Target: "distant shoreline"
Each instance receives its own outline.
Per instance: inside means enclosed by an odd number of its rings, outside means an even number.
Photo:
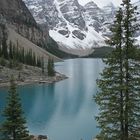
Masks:
[[[19,69],[18,67],[11,69],[7,67],[1,66],[0,69],[0,87],[8,87],[10,85],[10,81],[11,75],[13,75],[16,83],[18,85],[27,85],[32,84],[43,83],[48,84],[60,81],[69,78],[63,74],[59,73],[60,72],[55,72],[55,76],[52,77],[48,76],[47,71],[48,70],[44,70],[44,73],[42,73],[42,69],[37,67],[25,65],[22,65],[22,68]]]
[[[57,72],[56,75],[57,76],[50,77],[40,76],[36,77],[32,77],[32,79],[28,79],[28,78],[23,81],[17,80],[15,81],[18,86],[30,85],[35,84],[42,84],[42,83],[46,84],[50,84],[64,80],[68,78],[68,77],[64,75]],[[11,86],[10,85],[10,81],[6,81],[8,82],[0,82],[0,88],[7,87]]]

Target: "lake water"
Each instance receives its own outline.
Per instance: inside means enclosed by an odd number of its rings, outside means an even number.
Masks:
[[[95,120],[95,116],[98,112],[97,107],[93,99],[93,95],[95,95],[97,90],[96,80],[99,76],[99,74],[103,68],[103,62],[99,59],[70,59],[72,60],[67,60],[63,62],[56,63],[56,70],[68,76],[69,78],[65,80],[49,85],[43,84],[29,85],[17,87],[20,94],[23,107],[25,113],[28,125],[29,130],[31,134],[39,134],[48,135],[50,140],[90,140],[95,137],[98,132],[97,124]],[[5,105],[5,102],[7,90],[5,87],[0,90],[0,112],[2,111]],[[0,122],[3,119],[0,115]]]

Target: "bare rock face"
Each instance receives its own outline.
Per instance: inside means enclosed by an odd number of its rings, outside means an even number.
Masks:
[[[49,35],[57,42],[61,44],[60,47],[63,46],[74,49],[80,48],[81,49],[88,49],[93,47],[95,43],[100,45],[97,46],[102,46],[104,43],[104,36],[101,36],[100,30],[101,31],[102,30],[101,26],[104,21],[104,18],[102,10],[93,2],[90,2],[84,6],[81,6],[78,1],[79,0],[24,0],[25,3],[28,7],[32,13],[37,22],[43,24],[41,23],[48,25],[49,30]]]
[[[113,23],[115,14],[117,9],[113,4],[114,3],[110,3],[102,8],[99,8],[97,4],[95,4],[93,0],[86,4],[87,5],[81,6],[78,1],[79,0],[24,0],[24,1],[30,10],[37,22],[43,24],[41,23],[48,25],[49,33],[49,34],[55,41],[59,43],[61,48],[63,49],[64,47],[73,49],[82,48],[86,49],[93,48],[94,46],[98,47],[105,46],[105,39],[111,36],[110,27],[111,24]],[[139,4],[137,3],[138,7],[138,11],[140,11],[140,1]],[[137,36],[140,35],[140,32],[137,32]]]
[[[0,21],[4,23],[2,24],[6,24],[12,28],[13,28],[20,34],[26,38],[27,38],[31,41],[35,43],[41,42],[39,41],[43,39],[43,34],[41,30],[38,27],[36,22],[26,6],[22,0],[0,0]]]
[[[75,30],[72,32],[74,36],[75,36],[81,40],[82,40],[87,36],[84,34],[79,30]]]
[[[85,22],[82,16],[82,8],[79,4],[77,0],[69,0],[71,1],[61,0],[62,1],[58,0],[58,3],[60,7],[60,10],[64,17],[68,22],[72,23],[80,28],[80,29],[84,29],[85,27]]]
[[[61,34],[65,36],[66,34],[67,36],[69,32],[68,31],[68,30],[59,30],[58,32]]]
[[[84,18],[86,22],[87,22],[89,26],[93,27],[95,30],[95,31],[99,32],[101,30],[102,24],[105,20],[103,15],[103,11],[92,1],[88,3],[84,6],[85,11],[84,12]]]
[[[16,22],[14,23],[19,22],[19,23],[21,22],[25,22],[26,24],[30,22],[30,24],[32,24],[36,25],[36,23],[31,14],[26,7],[24,3],[25,2],[23,2],[20,0],[1,0],[0,3],[0,12],[2,16],[4,16],[7,21],[12,22]]]

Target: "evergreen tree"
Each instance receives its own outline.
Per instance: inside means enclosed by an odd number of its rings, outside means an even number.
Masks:
[[[40,67],[41,67],[41,60],[39,56],[37,59],[37,66]]]
[[[2,40],[2,53],[5,59],[8,59],[8,51],[7,40],[5,36],[4,36]]]
[[[10,40],[9,47],[9,58],[11,59],[15,58],[13,56],[13,46],[11,41]]]
[[[140,62],[135,59],[137,48],[134,41],[134,34],[138,26],[135,22],[136,21],[135,12],[136,8],[131,5],[130,0],[123,0],[123,12],[120,8],[116,16],[116,20],[112,29],[113,36],[108,43],[116,48],[109,57],[104,61],[106,66],[101,75],[101,79],[98,80],[99,92],[95,97],[95,100],[99,107],[100,112],[97,118],[101,132],[98,136],[99,140],[138,140],[140,137],[140,107],[140,66],[139,64]]]
[[[41,63],[42,73],[44,74],[45,69],[44,66],[44,58],[42,57]]]
[[[22,53],[20,54],[22,54],[21,58],[21,62],[24,63],[25,63],[25,52],[23,47],[22,49]]]
[[[0,58],[2,56],[2,52],[1,43],[0,41]]]
[[[50,58],[48,60],[47,70],[48,72],[48,76],[55,76],[54,64],[54,60]]]
[[[12,49],[13,59],[16,59],[16,48],[15,44],[12,44]]]
[[[136,32],[139,28],[139,26],[140,25],[136,24],[137,18],[136,19],[137,14],[136,10],[137,8],[132,5],[130,0],[123,0],[124,17],[123,21],[124,33],[124,57],[125,55],[124,62],[124,73],[125,71],[124,77],[125,75],[124,82],[125,86],[124,91],[124,126],[125,140],[138,140],[140,137],[140,93],[140,66],[139,64],[140,62],[135,59],[136,54],[137,50],[137,45],[136,47],[134,37]]]
[[[5,60],[3,56],[1,57],[0,58],[0,65],[2,66],[6,66],[7,65],[7,61]]]
[[[19,45],[18,41],[17,40],[17,45],[15,46],[10,40],[9,46],[7,46],[6,37],[4,37],[2,41],[2,45],[0,45],[0,57],[2,57],[2,55],[5,59],[9,59],[10,63],[10,68],[15,67],[17,66],[15,65],[16,66],[12,65],[12,62],[16,62],[26,64],[28,65],[41,67],[41,62],[40,58],[36,58],[36,56],[34,52],[33,53],[32,49],[30,49],[27,51],[24,50],[24,48],[20,48]]]
[[[36,57],[34,52],[32,55],[32,60],[33,66],[37,66],[36,61]]]
[[[122,9],[119,9],[119,10],[116,16],[116,21],[115,21],[113,26],[111,29],[112,33],[112,37],[108,43],[110,45],[115,47],[115,50],[110,54],[108,58],[104,60],[104,62],[107,66],[106,67],[101,75],[101,79],[99,80],[98,81],[98,85],[100,89],[99,93],[96,96],[96,102],[100,107],[101,112],[97,118],[97,120],[101,129],[101,132],[99,136],[98,135],[99,140],[123,140],[123,136],[124,128],[122,120],[123,111],[123,98],[122,91],[123,87],[122,80],[123,76],[122,67],[122,38],[123,40],[122,33]]]
[[[7,100],[8,98],[7,106],[6,106],[3,114],[5,118],[5,120],[3,124],[1,129],[3,140],[29,140],[29,135],[26,127],[25,126],[26,122],[24,117],[23,116],[22,107],[21,105],[19,96],[16,89],[16,85],[13,78],[12,76],[10,84],[11,83],[8,96]]]

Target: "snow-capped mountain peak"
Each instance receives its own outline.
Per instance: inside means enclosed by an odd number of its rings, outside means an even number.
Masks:
[[[117,8],[112,4],[114,3],[109,3],[105,6],[102,9],[98,7],[98,5],[91,0],[83,6],[79,4],[78,0],[24,0],[34,17],[39,24],[47,24],[47,25],[49,29],[49,33],[52,38],[59,43],[60,47],[70,49],[83,49],[81,50],[91,49],[95,47],[101,47],[106,45],[105,43],[105,39],[111,35],[109,28],[111,23],[113,22],[116,11]]]
[[[44,23],[48,24],[50,36],[56,41],[63,46],[74,49],[83,49],[103,46],[105,45],[104,40],[105,39],[101,32],[100,32],[102,24],[104,18],[102,15],[102,10],[92,1],[88,3],[84,6],[81,6],[78,1],[79,0],[35,0],[37,1],[29,0],[24,0],[26,4],[29,8],[33,14],[35,18],[38,23]]]

